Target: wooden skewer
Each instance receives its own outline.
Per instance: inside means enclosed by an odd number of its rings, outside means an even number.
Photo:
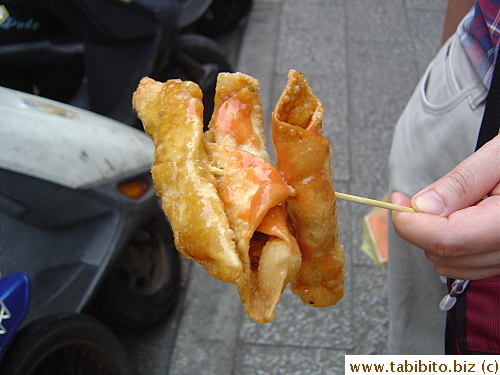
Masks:
[[[223,176],[224,174],[224,170],[211,165],[208,167],[210,172],[214,175],[219,176]]]
[[[406,207],[376,200],[361,197],[347,194],[338,192],[335,192],[336,197],[339,199],[352,202],[378,207],[391,210],[405,212],[417,212],[412,208]],[[224,170],[213,166],[208,166],[211,173],[217,176],[224,176]]]
[[[336,197],[339,199],[362,204],[378,207],[391,210],[405,212],[417,212],[413,208],[397,205],[385,202],[375,200],[356,196],[337,192],[335,192]]]

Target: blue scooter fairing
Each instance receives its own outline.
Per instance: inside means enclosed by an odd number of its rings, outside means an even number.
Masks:
[[[27,275],[23,273],[14,273],[4,276],[0,281],[0,361],[1,361],[8,346],[21,323],[27,314],[29,307],[30,285],[29,279]]]

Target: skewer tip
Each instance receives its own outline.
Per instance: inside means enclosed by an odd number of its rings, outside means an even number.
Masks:
[[[400,212],[417,212],[413,208],[397,205],[390,203],[361,197],[343,193],[335,192],[336,197],[339,199],[357,203],[368,205]]]

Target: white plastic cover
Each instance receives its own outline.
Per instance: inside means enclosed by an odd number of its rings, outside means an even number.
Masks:
[[[152,165],[154,149],[151,139],[144,133],[132,127],[85,110],[36,96],[0,87],[0,167],[33,176],[72,188],[77,188]]]

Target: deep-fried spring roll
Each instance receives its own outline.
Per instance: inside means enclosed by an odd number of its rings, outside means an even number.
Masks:
[[[247,313],[255,322],[266,323],[272,321],[275,316],[274,310],[279,301],[284,287],[294,278],[301,264],[301,255],[296,240],[287,229],[287,214],[285,209],[278,205],[288,197],[290,191],[288,186],[284,183],[278,170],[267,162],[245,151],[233,149],[227,146],[207,143],[207,151],[217,167],[225,172],[218,177],[219,182],[218,187],[219,195],[224,203],[229,222],[234,231],[237,249],[242,261],[245,283],[240,287],[239,292]]]
[[[207,139],[215,143],[229,146],[234,149],[244,150],[264,160],[269,161],[269,156],[266,149],[266,143],[263,126],[262,105],[259,92],[260,85],[256,79],[247,75],[240,73],[220,73],[218,76],[215,96],[214,101],[214,111],[209,126],[209,130],[206,135]]]
[[[288,214],[283,206],[279,205],[271,208],[257,228],[250,243],[251,275],[250,282],[239,288],[239,292],[248,315],[254,320],[260,323],[272,322],[275,318],[275,308],[279,302],[281,294],[286,286],[296,277],[301,265],[301,254],[297,242],[289,230],[287,224]]]
[[[206,139],[205,147],[213,165],[223,171],[217,176],[219,195],[224,203],[230,226],[234,230],[236,246],[243,265],[243,273],[246,281],[239,291],[247,313],[254,320],[263,323],[272,321],[276,315],[274,311],[284,287],[295,277],[301,262],[301,256],[296,241],[286,228],[287,214],[283,207],[279,206],[290,194],[290,188],[286,185],[277,169],[268,162],[269,158],[266,150],[258,83],[254,78],[239,73],[234,74],[220,74],[218,79],[214,112]]]
[[[320,101],[313,93],[303,75],[291,69],[288,76],[288,82],[273,112],[272,135],[276,153],[277,166],[287,183],[296,190],[296,194],[288,198],[285,204],[290,217],[294,233],[302,254],[302,264],[296,280],[292,282],[292,290],[306,303],[316,307],[324,307],[334,304],[342,298],[344,289],[344,257],[342,245],[340,244],[337,218],[336,199],[333,187],[333,177],[330,159],[331,153],[328,140],[322,134],[323,107]]]
[[[201,91],[195,83],[172,80],[163,84],[147,78],[142,80],[133,98],[133,105],[155,145],[155,159],[152,171],[155,187],[174,231],[176,246],[181,253],[200,263],[216,278],[236,284],[248,315],[257,322],[265,323],[274,320],[276,306],[286,285],[292,282],[292,289],[306,302],[314,306],[328,306],[341,298],[343,290],[343,253],[338,238],[335,201],[332,183],[329,143],[321,134],[322,107],[300,74],[293,72],[273,116],[273,131],[279,170],[270,164],[266,149],[258,81],[241,73],[219,75],[212,118],[207,132],[203,134]]]
[[[155,142],[155,157],[152,171],[155,187],[162,200],[162,206],[171,223],[175,238],[175,243],[178,250],[187,257],[197,261],[206,268],[211,275],[220,280],[242,285],[242,264],[237,254],[233,240],[234,233],[230,227],[224,210],[224,206],[217,193],[216,180],[210,171],[210,163],[203,146],[202,93],[198,86],[192,82],[184,82],[177,80],[160,83],[148,78],[143,78],[133,97],[133,105],[147,132]]]

